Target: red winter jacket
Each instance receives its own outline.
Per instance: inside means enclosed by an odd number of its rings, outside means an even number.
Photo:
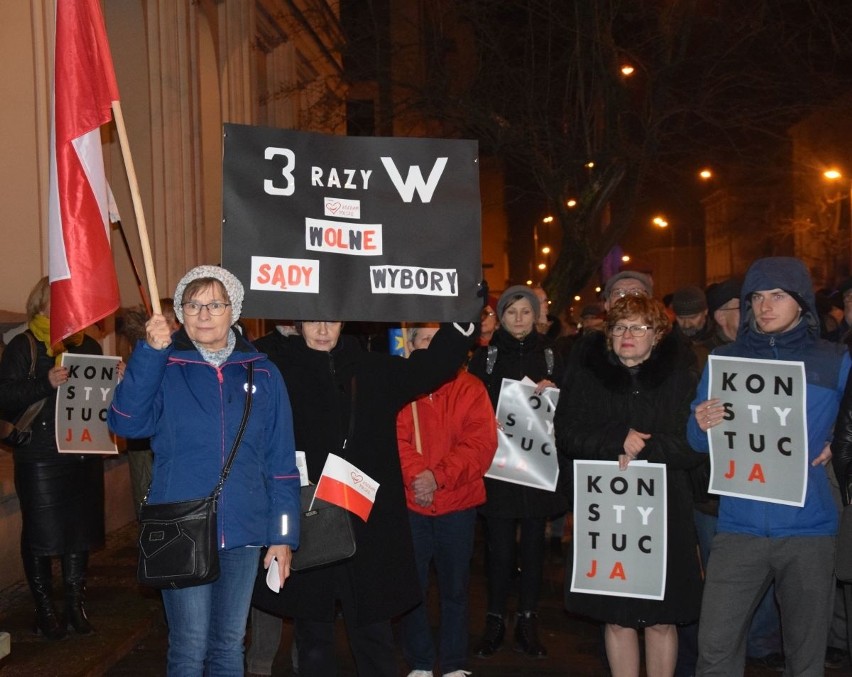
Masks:
[[[480,379],[462,371],[456,377],[431,394],[416,400],[422,454],[416,450],[412,403],[400,410],[397,420],[397,432],[402,472],[408,509],[421,514],[435,516],[478,506],[485,502],[486,497],[483,476],[490,466],[497,447],[496,420],[486,389]],[[438,485],[431,505],[424,508],[415,504],[412,483],[417,475],[425,469],[432,470]]]

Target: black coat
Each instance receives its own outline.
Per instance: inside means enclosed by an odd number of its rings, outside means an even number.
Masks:
[[[693,503],[689,471],[701,462],[702,456],[691,449],[686,439],[686,425],[696,386],[696,373],[685,366],[682,343],[670,335],[662,339],[646,361],[633,368],[625,367],[606,346],[606,336],[601,332],[566,376],[554,418],[557,449],[564,472],[571,472],[573,459],[616,461],[623,452],[623,442],[631,428],[651,435],[638,459],[667,465],[668,526],[667,574],[664,600],[660,601],[566,592],[567,609],[606,622],[632,627],[664,623],[690,622],[697,618],[700,606],[701,582],[693,516]]]
[[[328,453],[340,455],[381,484],[368,523],[352,515],[356,541],[356,555],[346,562],[318,570],[293,573],[279,594],[255,593],[254,605],[278,615],[321,621],[332,621],[335,613],[335,597],[342,592],[334,587],[342,580],[351,581],[345,595],[351,595],[355,617],[348,620],[360,626],[390,619],[420,603],[421,593],[416,572],[397,443],[396,416],[404,404],[450,380],[461,366],[472,341],[449,325],[443,325],[426,350],[415,351],[409,359],[362,351],[356,340],[344,334],[332,352],[312,351],[301,336],[285,337],[276,332],[255,342],[279,368],[284,378],[293,411],[296,449],[305,452],[310,482],[317,483]],[[353,381],[355,385],[354,434],[347,440],[350,422]]]
[[[79,461],[79,455],[58,454],[55,439],[55,415],[57,392],[48,381],[48,373],[55,364],[55,358],[47,355],[47,349],[41,341],[36,340],[36,364],[33,379],[29,378],[31,359],[30,341],[24,334],[14,336],[0,358],[0,411],[13,415],[19,414],[31,404],[43,398],[47,398],[44,405],[32,424],[32,440],[26,447],[14,449],[14,462],[50,461],[59,463]],[[89,336],[85,336],[80,346],[68,345],[68,352],[77,354],[102,355],[102,350],[99,344]]]
[[[521,381],[526,376],[537,383],[546,378],[558,386],[561,382],[563,369],[561,357],[546,338],[534,331],[523,340],[516,339],[502,329],[498,329],[493,335],[490,346],[498,348],[492,371],[488,373],[487,364],[488,346],[480,346],[470,360],[469,371],[483,381],[487,388],[492,405],[496,412],[503,378]],[[569,509],[569,498],[559,490],[564,480],[560,475],[559,487],[553,492],[486,477],[485,481],[487,497],[486,503],[479,508],[483,515],[504,518],[543,518],[556,515]],[[549,370],[545,352],[546,348],[551,348],[554,366]]]

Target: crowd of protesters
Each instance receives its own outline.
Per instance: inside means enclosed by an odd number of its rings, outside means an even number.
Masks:
[[[599,299],[571,316],[556,317],[543,290],[519,285],[484,299],[476,323],[412,326],[406,340],[409,359],[367,349],[339,323],[301,319],[254,338],[236,324],[243,292],[239,281],[220,267],[195,268],[176,290],[175,314],[187,327],[137,308],[127,312],[125,336],[139,340],[108,417],[113,431],[145,440],[145,472],[134,471],[134,503],[149,490],[163,498],[195,493],[200,459],[181,469],[193,436],[214,432],[179,414],[190,401],[172,396],[191,369],[195,378],[226,374],[238,392],[247,363],[256,362],[277,402],[272,429],[255,428],[258,451],[277,434],[284,442],[259,453],[271,476],[287,477],[286,502],[275,483],[265,485],[266,499],[246,493],[259,524],[279,520],[283,503],[293,519],[295,449],[304,454],[303,482],[317,483],[328,454],[340,454],[381,485],[369,520],[352,518],[357,547],[354,558],[314,571],[290,571],[289,562],[298,531],[277,535],[269,527],[254,533],[243,520],[222,529],[233,536],[222,548],[239,568],[204,597],[192,591],[164,595],[170,630],[170,671],[191,663],[214,674],[218,666],[237,666],[252,602],[248,674],[270,674],[282,634],[282,618],[295,618],[292,662],[301,675],[336,674],[334,627],[342,616],[359,675],[396,675],[400,652],[413,677],[464,676],[509,643],[533,660],[547,657],[537,618],[548,532],[561,549],[566,514],[572,506],[574,460],[612,461],[621,471],[644,461],[666,465],[667,540],[665,590],[658,600],[571,591],[572,557],[565,562],[565,609],[601,624],[602,670],[618,677],[644,674],[655,677],[743,674],[747,663],[801,675],[820,675],[848,658],[845,596],[833,572],[839,516],[852,484],[852,392],[846,388],[852,342],[852,278],[832,290],[814,290],[809,272],[798,258],[757,259],[744,275],[702,287],[685,285],[657,301],[651,274],[625,269],[606,280]],[[710,492],[710,430],[727,419],[725,403],[710,397],[711,355],[804,364],[807,469],[801,506]],[[45,443],[39,457],[15,453],[16,479],[25,517],[22,553],[36,608],[35,629],[47,639],[94,632],[83,607],[86,552],[103,543],[102,480],[77,479],[95,487],[91,516],[73,522],[90,530],[70,543],[54,509],[37,503],[32,470],[74,469]],[[561,390],[553,421],[561,475],[553,492],[486,476],[501,437],[496,412],[505,378]],[[22,337],[4,353],[0,367],[5,410],[54,394],[61,373],[47,363],[54,347],[35,343],[40,362],[33,377]],[[487,602],[480,638],[468,647],[470,568],[479,528],[485,550]],[[61,615],[51,605],[50,557],[61,556],[67,606]],[[279,591],[247,583],[276,557],[281,560]],[[34,299],[29,327],[39,341],[50,301]],[[437,641],[426,609],[434,586],[441,614]],[[208,637],[197,637],[195,608],[206,598]],[[215,601],[217,587],[235,592],[239,575],[239,595],[224,607]],[[253,491],[247,466],[230,492]],[[221,642],[229,646],[227,659],[217,654]],[[260,427],[265,408],[252,412]]]

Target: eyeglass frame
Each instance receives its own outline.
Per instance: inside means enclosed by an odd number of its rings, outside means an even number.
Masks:
[[[629,296],[638,297],[642,296],[647,297],[648,295],[647,290],[640,288],[635,288],[633,289],[616,289],[611,291],[609,295],[609,299],[621,299]]]
[[[648,331],[654,329],[653,325],[631,325],[615,324],[610,328],[609,332],[611,336],[619,338],[624,336],[628,333],[634,338],[641,338],[647,335]],[[636,333],[636,330],[641,330],[641,333]],[[621,331],[616,332],[617,329]]]
[[[202,304],[195,301],[181,302],[181,306],[185,315],[193,317],[201,314],[202,309],[206,309],[210,316],[216,317],[224,315],[228,306],[229,308],[232,304],[219,301],[213,301],[206,304]],[[195,307],[197,306],[197,312],[190,312],[190,308]],[[217,309],[216,313],[213,309],[214,305]],[[221,307],[221,312],[218,312],[219,307]]]

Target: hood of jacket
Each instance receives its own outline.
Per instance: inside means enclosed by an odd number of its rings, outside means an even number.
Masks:
[[[804,324],[807,333],[814,338],[819,337],[819,317],[816,307],[816,302],[808,269],[800,259],[792,257],[769,257],[755,261],[748,270],[742,286],[741,295],[741,315],[738,338],[748,333],[760,333],[755,326],[751,297],[754,292],[776,289],[781,289],[794,298],[802,309],[802,318],[797,328]]]

